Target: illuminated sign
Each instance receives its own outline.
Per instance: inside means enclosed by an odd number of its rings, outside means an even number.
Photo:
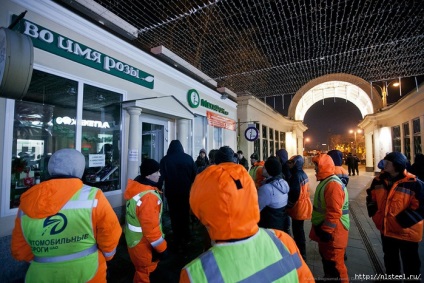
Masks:
[[[222,128],[235,131],[236,129],[236,122],[233,120],[229,118],[221,116],[209,111],[207,111],[207,118],[208,124],[214,127]]]
[[[200,95],[199,94],[195,89],[192,89],[188,91],[187,96],[187,100],[191,108],[197,108],[199,105],[206,108],[216,111],[225,115],[226,115],[230,114],[226,110],[218,105],[214,104],[211,103],[204,99],[200,99]]]
[[[93,120],[82,120],[81,123],[82,126],[90,127],[103,128],[110,128],[110,126],[108,122],[105,122]],[[65,116],[63,117],[57,117],[55,120],[56,124],[61,125],[61,124],[66,125],[76,125],[76,119],[68,117],[69,116]]]
[[[38,48],[95,69],[143,86],[152,90],[154,86],[154,76],[112,57],[106,55],[62,35],[58,34],[43,27],[24,19],[17,26],[19,31],[31,38],[34,46]]]

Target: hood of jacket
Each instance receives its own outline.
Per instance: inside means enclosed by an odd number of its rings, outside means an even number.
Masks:
[[[304,161],[303,157],[299,155],[294,155],[296,156],[292,156],[289,160],[293,161],[294,165],[294,168],[293,166],[292,170],[296,170],[298,171],[303,169]]]
[[[58,179],[53,179],[46,181],[34,186],[29,190],[22,194],[19,208],[30,217],[38,219],[47,217],[56,214],[69,200],[75,193],[83,187],[83,182],[77,178],[62,178]]]
[[[327,154],[332,158],[335,166],[342,166],[343,164],[343,153],[341,151],[337,150],[330,150]]]
[[[288,152],[284,149],[280,149],[276,151],[276,155],[280,158],[281,163],[284,164],[287,162],[288,158]]]
[[[334,174],[335,170],[335,166],[333,160],[329,155],[325,154],[320,154],[313,157],[312,162],[317,165],[318,169],[316,172],[316,176],[318,181],[324,180],[326,178]]]
[[[200,174],[196,178],[192,186],[190,194],[190,205],[193,212],[206,227],[212,240],[219,240],[242,239],[254,235],[259,229],[257,224],[260,217],[257,191],[253,180],[243,166],[230,162],[225,162],[218,165],[212,165],[208,167]]]
[[[180,153],[184,153],[184,150],[182,145],[180,141],[178,140],[172,140],[170,143],[169,147],[167,151],[167,155],[169,154]]]

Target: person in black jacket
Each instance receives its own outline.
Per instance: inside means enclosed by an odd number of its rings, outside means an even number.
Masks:
[[[190,189],[196,175],[196,166],[192,157],[184,152],[181,142],[178,140],[172,140],[167,151],[167,154],[160,160],[160,170],[161,176],[158,187],[161,188],[164,181],[164,193],[168,203],[170,217],[174,243],[177,248],[180,249],[190,241],[190,230],[189,226],[190,212],[189,199]]]
[[[207,156],[205,155],[207,154],[205,149],[202,148],[199,152],[199,154],[195,162],[196,167],[197,169],[197,173],[201,173],[209,164],[209,160]]]
[[[346,158],[346,162],[345,162],[348,167],[348,175],[351,176],[351,175],[355,176],[355,160],[352,154],[353,153],[348,153],[347,157]]]
[[[411,169],[411,173],[417,176],[420,180],[424,181],[424,155],[420,153],[415,156],[415,162],[412,164]]]
[[[239,164],[246,168],[247,172],[249,169],[249,164],[247,160],[243,155],[243,151],[239,150],[237,152],[238,165]]]

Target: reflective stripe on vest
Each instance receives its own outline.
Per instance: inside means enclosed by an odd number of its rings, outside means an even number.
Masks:
[[[127,222],[128,229],[133,232],[141,233],[142,232],[142,228],[140,227],[135,226],[128,223]]]
[[[43,263],[47,263],[60,262],[72,260],[87,256],[95,252],[97,252],[97,246],[96,244],[91,247],[85,250],[72,254],[60,256],[48,257],[42,257],[34,256],[34,261],[36,262]]]
[[[96,188],[92,191],[93,188],[91,186],[83,185],[83,187],[60,209],[58,213],[63,212],[66,210],[87,209],[91,209],[97,206],[98,200],[94,198],[98,189]],[[42,256],[34,255],[34,261],[41,263],[48,263],[61,262],[66,261],[73,260],[84,257],[97,252],[97,245],[94,240],[93,245],[79,252],[62,255]],[[35,220],[28,217],[28,219],[21,219],[22,230],[25,236],[25,228],[24,221],[39,221],[39,219]],[[23,218],[26,214],[20,210],[17,217]],[[93,232],[92,224],[91,222],[91,232]],[[78,197],[75,196],[79,193]],[[90,199],[90,195],[92,199]]]
[[[278,249],[282,257],[281,259],[260,270],[238,282],[243,282],[247,283],[250,282],[254,283],[259,282],[272,282],[281,278],[282,278],[291,272],[301,267],[302,263],[298,253],[291,255],[285,247],[279,238],[278,239],[272,230],[264,229],[260,229],[263,231],[271,238],[274,244]],[[225,281],[222,274],[213,252],[209,251],[199,257],[207,282],[215,282],[220,283]],[[193,278],[189,269],[186,269],[189,277],[195,283],[197,278]]]

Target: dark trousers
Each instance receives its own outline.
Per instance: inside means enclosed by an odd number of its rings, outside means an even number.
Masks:
[[[349,177],[351,175],[355,175],[355,170],[354,166],[350,165],[348,165],[348,171]]]
[[[386,274],[406,274],[406,279],[410,275],[419,275],[420,273],[421,263],[418,251],[419,243],[396,239],[395,238],[387,237],[381,234],[383,252],[384,254],[384,262],[386,270]],[[402,260],[403,273],[401,273],[401,262]]]
[[[189,195],[179,195],[175,196],[171,196],[167,197],[168,204],[169,210],[169,214],[171,222],[171,226],[173,231],[173,236],[174,242],[177,246],[186,243],[190,238],[190,233],[189,222],[190,216]]]
[[[304,220],[298,220],[292,219],[292,227],[293,237],[295,241],[304,260],[306,260],[306,240],[304,230]]]

